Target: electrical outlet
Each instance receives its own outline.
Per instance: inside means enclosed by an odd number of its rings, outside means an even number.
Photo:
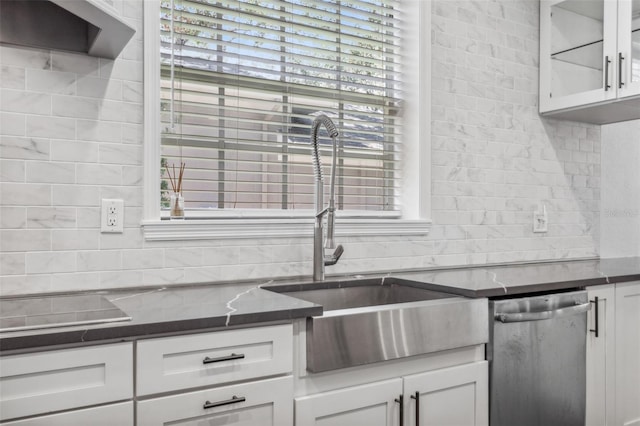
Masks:
[[[122,199],[102,199],[101,216],[101,233],[123,233],[124,215],[124,204]]]

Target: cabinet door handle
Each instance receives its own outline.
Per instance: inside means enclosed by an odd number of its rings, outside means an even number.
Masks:
[[[622,64],[624,59],[625,59],[621,52],[619,52],[618,57],[618,88],[623,88],[621,87],[625,84],[622,80],[622,74],[623,76],[622,68]]]
[[[605,82],[605,88],[604,86],[605,91],[609,91],[607,90],[611,88],[611,86],[609,83],[609,65],[611,61],[608,56],[605,56],[605,65],[604,63],[605,72],[604,76]]]
[[[206,357],[202,360],[203,364],[207,364],[226,361],[240,359],[246,358],[244,354],[237,354],[233,353],[231,354],[232,355],[215,358]]]
[[[394,400],[395,402],[399,404],[399,426],[404,426],[404,399],[403,394],[400,394],[399,397]]]
[[[419,411],[420,405],[419,407],[420,392],[416,391],[414,395],[411,395],[411,398],[415,400],[415,413],[416,423],[415,421],[416,426],[420,426],[420,418]]]
[[[238,397],[234,395],[232,398],[227,400],[215,402],[206,401],[203,406],[203,409],[208,409],[223,406],[242,402],[246,401],[246,397]]]
[[[595,328],[588,331],[593,332],[595,333],[595,337],[598,338],[599,334],[599,299],[597,296],[589,303],[594,303],[595,305],[594,313],[595,319]]]

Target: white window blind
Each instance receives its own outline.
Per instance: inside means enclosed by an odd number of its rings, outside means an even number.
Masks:
[[[401,39],[402,21],[399,1],[389,0],[270,0],[168,0],[161,2],[161,73],[162,165],[186,163],[183,187],[186,209],[264,209],[281,210],[310,209],[313,205],[313,173],[309,135],[311,123],[316,115],[323,113],[332,118],[340,132],[336,189],[338,210],[397,212],[401,170],[399,162],[402,130],[402,70]],[[321,143],[325,168],[330,164],[330,141],[322,129]],[[163,183],[161,206],[167,207],[167,184]]]

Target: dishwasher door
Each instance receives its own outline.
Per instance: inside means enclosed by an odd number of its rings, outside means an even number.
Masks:
[[[586,401],[586,354],[587,312],[590,307],[586,291],[577,291],[522,298],[489,301],[493,319],[487,356],[490,362],[490,425],[497,426],[584,426]]]

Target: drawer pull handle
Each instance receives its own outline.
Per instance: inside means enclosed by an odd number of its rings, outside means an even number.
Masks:
[[[207,364],[226,361],[240,359],[246,358],[244,354],[237,354],[233,353],[231,354],[232,355],[215,358],[205,357],[203,360],[203,364]]]
[[[206,401],[204,405],[203,404],[203,409],[208,409],[223,406],[242,402],[246,401],[246,397],[238,397],[234,395],[231,399],[217,402],[214,402]]]

